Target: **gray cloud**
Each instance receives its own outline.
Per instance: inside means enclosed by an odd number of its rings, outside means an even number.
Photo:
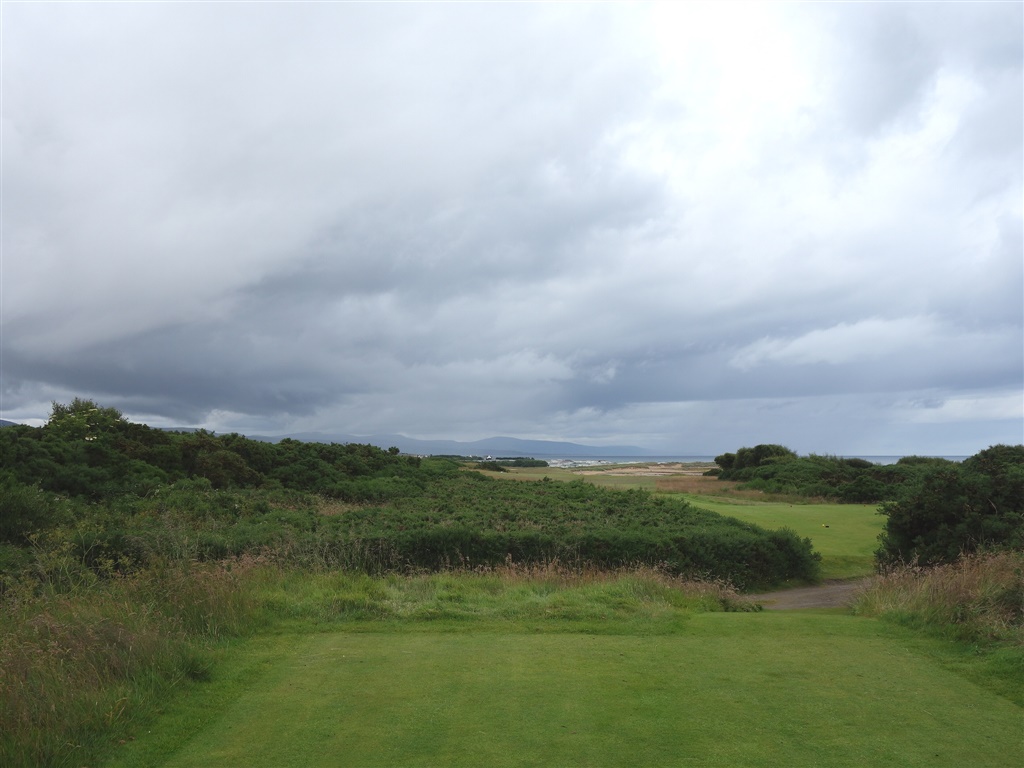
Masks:
[[[747,6],[720,13],[709,6],[243,4],[25,5],[3,7],[3,418],[44,418],[50,400],[89,395],[148,421],[265,432],[311,429],[472,439],[497,434],[648,445],[670,451],[713,452],[765,440],[817,451],[970,453],[992,443],[1021,441],[1024,380],[1021,7],[1010,4]]]

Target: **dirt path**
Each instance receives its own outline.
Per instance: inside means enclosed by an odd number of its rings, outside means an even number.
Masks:
[[[745,596],[759,603],[767,610],[786,610],[810,608],[829,608],[846,606],[851,603],[857,591],[869,582],[868,578],[851,581],[833,581],[817,586],[791,589]]]

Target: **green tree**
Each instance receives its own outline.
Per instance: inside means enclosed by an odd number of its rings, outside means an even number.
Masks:
[[[95,440],[104,435],[114,432],[128,424],[121,412],[114,408],[102,408],[93,401],[75,397],[71,404],[52,403],[51,414],[46,425],[47,430],[66,439],[76,439]]]
[[[727,452],[715,457],[714,462],[723,470],[731,470],[734,466],[736,459],[736,454]]]
[[[992,446],[960,464],[950,463],[923,464],[914,479],[898,487],[896,499],[881,506],[880,512],[888,518],[876,556],[883,563],[915,561],[925,565],[953,562],[962,554],[990,548],[1024,546],[1024,445],[1010,446]]]

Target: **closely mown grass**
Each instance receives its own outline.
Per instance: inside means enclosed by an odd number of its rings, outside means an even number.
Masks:
[[[420,766],[458,768],[536,766],[700,766],[718,768],[790,766],[937,768],[1016,768],[1019,764],[1021,708],[981,687],[970,685],[931,658],[943,642],[915,637],[911,630],[836,612],[793,611],[750,614],[697,613],[672,632],[650,635],[610,631],[540,632],[497,630],[485,623],[478,632],[421,620],[395,632],[375,621],[335,625],[335,630],[264,635],[236,645],[213,680],[187,699],[177,701],[135,741],[112,754],[106,768],[306,768]]]

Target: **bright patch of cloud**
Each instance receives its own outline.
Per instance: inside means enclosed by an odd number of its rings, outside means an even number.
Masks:
[[[956,395],[943,400],[931,401],[914,401],[900,409],[905,420],[913,423],[924,424],[936,424],[978,421],[997,421],[1020,420],[1024,425],[1024,391],[970,395]],[[1018,436],[1024,441],[1024,431]]]
[[[850,323],[841,323],[824,329],[816,330],[791,339],[765,337],[739,350],[730,360],[731,366],[744,371],[772,362],[796,365],[809,365],[819,363],[835,365],[854,362],[864,362],[888,357],[920,346],[923,340],[929,340],[937,333],[937,325],[933,319],[924,317],[912,317],[891,320],[876,318]]]

